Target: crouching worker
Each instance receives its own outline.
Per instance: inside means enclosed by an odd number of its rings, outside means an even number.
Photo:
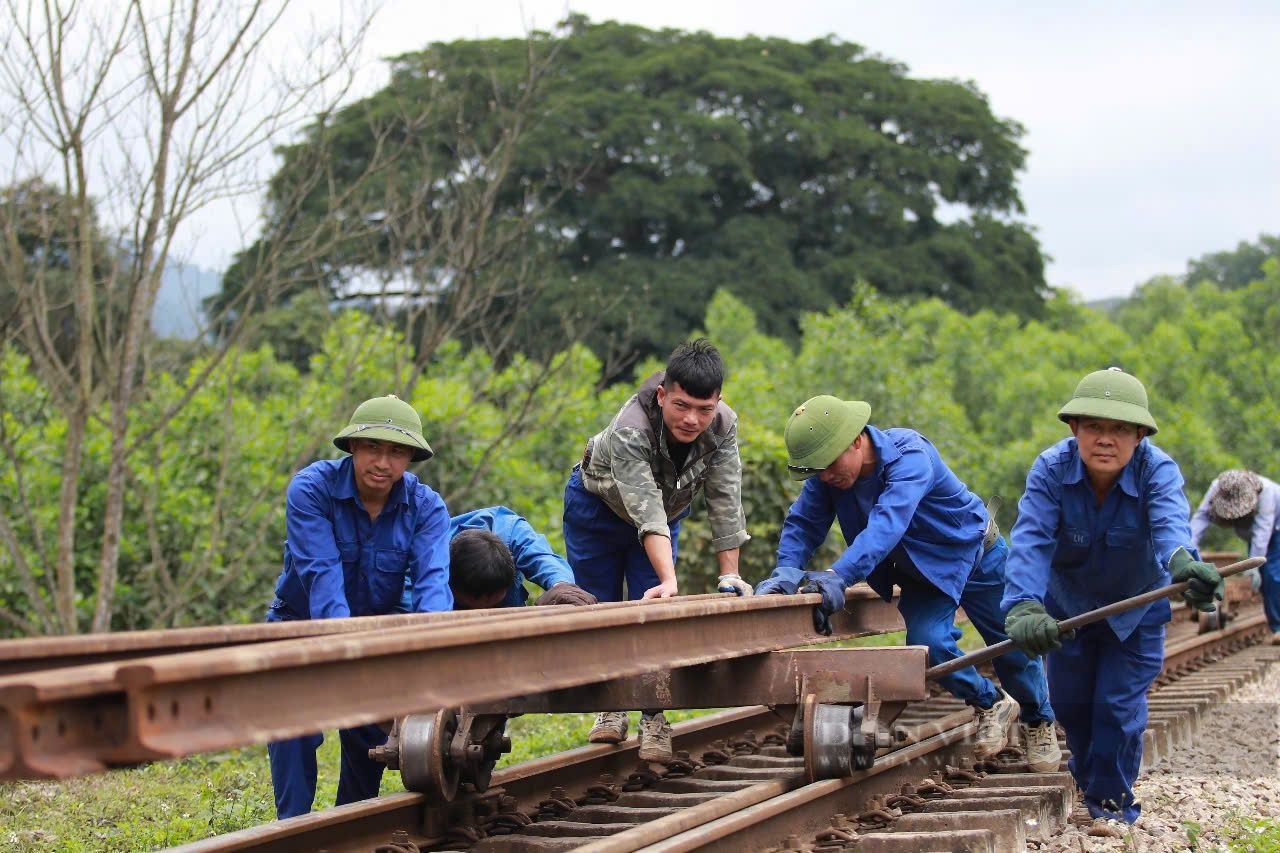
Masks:
[[[1248,572],[1253,581],[1253,588],[1260,591],[1273,645],[1280,645],[1280,484],[1247,470],[1228,470],[1215,478],[1191,520],[1192,545],[1197,547],[1211,523],[1231,528],[1249,545],[1248,556],[1265,558],[1265,565]]]
[[[1007,547],[979,498],[952,473],[929,441],[913,430],[900,428],[881,430],[869,425],[870,404],[823,395],[812,398],[793,412],[783,432],[791,475],[806,482],[783,523],[775,572],[756,587],[755,594],[821,592],[824,601],[814,614],[820,630],[830,633],[829,616],[845,607],[845,587],[863,580],[887,602],[896,583],[901,590],[898,606],[906,626],[907,644],[928,646],[930,666],[960,657],[955,614],[960,604],[987,644],[1003,641],[1001,600]],[[1010,725],[1021,715],[1028,762],[1036,771],[1056,770],[1061,759],[1041,665],[1036,659],[1015,651],[996,660],[994,665],[1007,694],[971,666],[939,680],[946,689],[975,709],[979,725],[975,753],[981,758],[993,756],[1007,745]],[[848,548],[828,571],[803,571],[806,564],[825,539],[833,521],[837,519]]]
[[[1005,599],[1007,633],[1018,647],[1034,655],[1046,654],[1050,696],[1072,754],[1069,766],[1091,815],[1100,821],[1098,834],[1119,832],[1106,819],[1134,822],[1141,811],[1131,788],[1138,774],[1147,719],[1147,691],[1162,668],[1165,625],[1172,616],[1167,599],[1132,609],[1063,637],[1056,622],[1174,582],[1188,581],[1187,602],[1206,610],[1222,595],[1223,581],[1214,566],[1200,561],[1193,547],[1182,477],[1176,462],[1147,439],[1157,431],[1143,383],[1116,368],[1087,374],[1058,414],[1073,434],[1041,453],[1031,467],[1012,534]]]
[[[535,531],[526,519],[503,505],[470,511],[449,520],[449,580],[456,610],[525,606],[529,595],[524,583],[526,579],[545,590],[534,602],[538,605],[588,605],[597,603],[595,596],[576,585],[569,564],[553,550],[545,536]],[[407,611],[412,589],[406,584],[403,605]]]
[[[406,469],[412,463],[429,459],[433,452],[421,434],[421,420],[412,406],[392,395],[364,401],[332,442],[350,456],[312,463],[294,476],[287,490],[284,563],[266,621],[380,615],[399,611],[404,588],[409,586],[408,608],[414,612],[450,610],[453,604],[448,578],[448,513],[442,497]],[[320,733],[269,744],[268,749],[278,817],[283,819],[311,811],[317,784],[316,750],[324,740]],[[379,725],[373,724],[340,730],[341,767],[336,806],[377,796],[384,765],[368,758],[368,750],[384,743],[388,735]]]
[[[650,375],[604,430],[587,441],[582,461],[573,468],[564,492],[563,532],[568,560],[578,584],[602,601],[622,601],[624,581],[629,599],[665,598],[675,595],[679,528],[697,494],[704,491],[713,548],[717,551],[721,590],[750,591],[737,574],[739,549],[748,538],[741,502],[741,463],[736,441],[738,416],[720,399],[725,369],[718,350],[703,338],[676,346],[664,371]],[[660,710],[641,714],[638,756],[642,761],[666,762],[671,759],[671,727]],[[628,716],[621,711],[598,714],[587,738],[593,743],[619,743],[627,736]]]

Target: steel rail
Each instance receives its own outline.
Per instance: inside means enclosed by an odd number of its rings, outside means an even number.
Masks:
[[[84,635],[28,638],[0,641],[0,677],[23,672],[45,671],[66,666],[76,666],[280,640],[407,627],[429,627],[481,619],[488,621],[541,615],[551,610],[567,612],[571,605],[550,605],[535,612],[520,608],[500,608],[309,620],[89,634]],[[601,603],[594,606],[600,609],[637,606],[639,601]],[[726,596],[722,593],[686,596],[680,600],[712,600]]]
[[[12,676],[0,680],[0,779],[66,777],[123,765],[272,741],[335,727],[348,727],[441,707],[451,707],[689,666],[827,640],[814,632],[812,610],[821,600],[817,593],[786,596],[714,596],[701,600],[677,599],[610,608],[599,605],[548,613],[537,607],[519,618],[293,639]],[[833,620],[834,639],[898,630],[902,623],[896,607],[856,591]]]
[[[303,849],[333,848],[367,841],[370,850],[394,831],[419,827],[430,798],[410,791],[323,810],[193,842],[172,849],[172,853],[273,853]],[[490,786],[516,798],[519,809],[530,812],[557,787],[573,786],[608,772],[622,776],[637,767],[638,740],[633,736],[619,745],[591,745],[515,764],[494,772]],[[701,753],[714,743],[786,722],[764,706],[751,706],[716,713],[673,725],[673,749]]]
[[[918,779],[921,774],[914,762],[927,757],[940,765],[958,759],[959,751],[969,749],[968,739],[977,732],[977,722],[969,721],[949,730],[877,757],[872,767],[845,778],[814,782],[737,809],[723,812],[715,817],[691,826],[680,820],[682,813],[658,819],[579,848],[580,853],[631,853],[641,850],[651,853],[714,849],[738,851],[763,849],[782,836],[796,833],[801,825],[811,832],[828,825],[832,815],[844,811],[854,811],[872,794],[866,790],[869,781],[875,779],[878,792],[892,791],[909,778]],[[784,817],[788,823],[784,833],[770,828],[770,823]],[[709,816],[718,799],[688,810],[704,809]],[[842,802],[855,787],[858,802]]]
[[[739,792],[735,809],[731,800],[709,809],[724,797],[681,813],[687,817],[662,818],[639,827],[646,834],[626,836],[634,842],[624,849],[635,849],[635,843],[654,844],[654,849],[694,849],[727,837],[722,849],[757,849],[776,844],[781,837],[796,831],[789,820],[785,832],[776,828],[786,811],[777,807],[792,802],[803,809],[811,802],[827,803],[828,797],[844,795],[845,803],[811,808],[819,825],[835,811],[857,812],[870,794],[861,789],[856,803],[845,779],[817,783],[829,792],[815,799],[823,790],[786,779],[762,784],[779,788],[778,795],[795,788],[796,799],[747,812],[763,789],[757,785]],[[385,842],[396,829],[414,831],[421,826],[426,799],[416,794],[402,794],[340,807],[192,843],[175,849],[180,853],[271,853],[324,847],[336,851],[369,850]],[[517,799],[519,809],[531,812],[533,805],[551,795],[552,788],[578,789],[602,773],[622,774],[635,766],[635,738],[619,746],[590,746],[511,766],[495,773],[492,784]],[[755,706],[721,713],[675,725],[674,748],[697,753],[715,741],[785,722],[765,708]],[[1243,617],[1225,630],[1169,643],[1166,661],[1202,659],[1224,643],[1250,638],[1266,626],[1261,614]],[[915,745],[973,723],[972,709],[965,708],[912,726],[899,726],[902,747]],[[883,792],[895,792],[897,779],[879,785]],[[880,776],[886,754],[882,754],[871,772]],[[671,830],[655,834],[656,826]],[[944,756],[941,763],[957,763]]]

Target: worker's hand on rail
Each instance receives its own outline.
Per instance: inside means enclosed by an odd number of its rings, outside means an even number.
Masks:
[[[1068,631],[1065,635],[1061,633],[1057,622],[1046,611],[1042,604],[1036,601],[1027,600],[1016,603],[1006,616],[1004,628],[1006,634],[1018,649],[1032,656],[1038,656],[1060,648],[1062,639],[1070,639],[1075,636],[1073,631]]]
[[[594,595],[574,584],[566,582],[561,582],[554,585],[535,600],[535,605],[555,605],[562,604],[582,606],[595,604],[599,601]]]
[[[808,571],[803,575],[798,592],[803,593],[821,593],[822,602],[816,606],[813,614],[815,631],[827,636],[832,634],[830,619],[831,615],[843,609],[845,605],[845,597],[844,592],[847,584],[842,576],[834,571]]]
[[[724,593],[735,593],[738,597],[753,596],[753,590],[750,584],[746,583],[737,573],[720,574],[717,587],[717,592]]]
[[[777,566],[768,578],[756,585],[755,590],[755,595],[774,594],[783,594],[788,595],[796,593],[804,573],[801,569],[785,566]]]
[[[1188,587],[1183,593],[1184,600],[1190,605],[1202,611],[1212,611],[1215,607],[1214,600],[1222,601],[1225,589],[1225,583],[1216,567],[1209,563],[1195,560],[1185,548],[1178,548],[1169,559],[1169,569],[1174,583],[1188,582]]]
[[[645,591],[642,597],[644,599],[666,598],[675,596],[677,593],[677,582],[672,580],[649,588]]]

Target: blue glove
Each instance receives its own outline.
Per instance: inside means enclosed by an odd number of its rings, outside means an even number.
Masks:
[[[820,593],[823,601],[816,606],[813,614],[815,631],[829,637],[832,633],[830,618],[832,614],[844,609],[845,603],[844,591],[847,585],[843,577],[834,571],[811,571],[804,574],[801,580],[799,593]]]
[[[798,586],[796,582],[791,580],[779,577],[770,577],[755,586],[754,595],[775,594],[784,594],[788,595],[797,593]]]
[[[722,593],[734,593],[740,597],[750,596],[753,594],[752,587],[748,584],[736,573],[732,573],[719,576],[717,592]]]
[[[768,594],[784,594],[788,595],[796,593],[804,572],[798,568],[787,566],[777,566],[769,577],[757,585],[755,589],[755,595]]]

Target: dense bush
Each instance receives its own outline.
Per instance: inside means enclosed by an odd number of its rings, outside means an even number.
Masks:
[[[1280,272],[1272,261],[1263,280],[1232,292],[1166,280],[1149,283],[1112,320],[1061,295],[1049,304],[1045,320],[1029,322],[990,310],[967,316],[937,301],[894,302],[859,287],[844,308],[806,317],[798,350],[761,333],[745,304],[722,292],[712,301],[704,332],[721,347],[730,373],[724,396],[740,415],[745,507],[753,540],[743,547],[742,574],[754,582],[769,573],[780,523],[799,485],[786,478],[782,428],[793,407],[815,393],[869,400],[874,425],[916,427],[938,446],[945,460],[979,495],[1005,498],[1001,521],[1009,528],[1033,456],[1067,433],[1054,414],[1085,372],[1117,364],[1144,380],[1161,430],[1157,440],[1181,465],[1193,507],[1217,471],[1239,465],[1279,478],[1280,404],[1267,390],[1280,386]],[[268,348],[237,352],[214,367],[214,377],[174,419],[151,435],[147,429],[182,391],[166,374],[150,382],[148,401],[135,412],[132,429],[144,446],[131,472],[115,628],[256,620],[269,599],[283,539],[283,491],[293,471],[315,458],[337,454],[328,440],[359,400],[398,387],[399,335],[349,311],[335,318],[305,373]],[[562,486],[585,438],[601,428],[631,393],[631,383],[596,389],[600,365],[585,347],[561,353],[550,378],[540,378],[540,365],[519,359],[497,367],[478,352],[447,345],[416,384],[413,399],[437,455],[418,471],[449,500],[452,512],[502,502],[524,514],[559,547]],[[7,351],[0,362],[4,442],[11,452],[0,469],[0,506],[30,566],[50,557],[57,544],[30,533],[56,516],[63,423],[55,418],[23,357]],[[682,530],[680,571],[684,593],[707,590],[717,568],[699,506]],[[91,492],[78,522],[77,561],[85,566],[82,599],[92,599],[92,568],[100,542],[102,495]],[[0,607],[21,615],[32,607],[8,552],[0,551]],[[509,429],[530,387],[537,428]],[[106,466],[105,435],[91,443],[87,466]],[[1211,545],[1239,547],[1217,530]],[[639,365],[637,380],[660,364]],[[825,560],[838,546],[829,540]]]

